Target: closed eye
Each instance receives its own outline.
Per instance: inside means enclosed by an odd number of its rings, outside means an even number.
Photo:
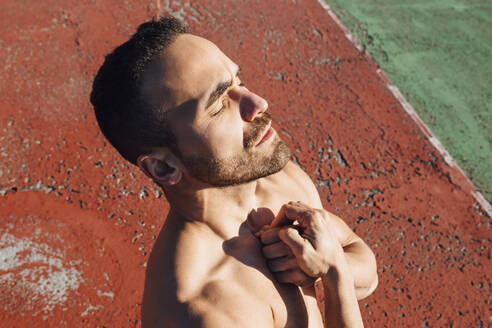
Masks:
[[[224,101],[225,103],[225,100],[221,100],[217,110],[211,115],[214,116],[215,116],[221,113],[223,110],[225,106]]]
[[[227,96],[227,92],[225,92],[219,100],[218,100],[220,104],[218,107],[218,109],[211,115],[214,116],[215,116],[221,113],[223,110],[225,106],[225,102],[228,101]],[[239,83],[238,86],[241,87],[245,87],[245,84],[241,81],[239,79]]]

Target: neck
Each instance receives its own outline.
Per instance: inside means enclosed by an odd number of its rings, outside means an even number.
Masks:
[[[193,185],[184,181],[175,186],[166,188],[164,190],[171,207],[168,220],[179,220],[206,225],[221,237],[226,238],[237,235],[239,227],[246,219],[251,210],[257,208],[257,199],[256,192],[261,179],[247,183],[238,185],[223,187],[216,187],[200,185]]]

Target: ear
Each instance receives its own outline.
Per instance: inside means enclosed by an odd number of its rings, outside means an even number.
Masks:
[[[162,186],[170,186],[178,184],[182,177],[182,171],[180,162],[168,149],[160,149],[146,154],[140,155],[137,160],[137,163],[141,170],[149,177]]]

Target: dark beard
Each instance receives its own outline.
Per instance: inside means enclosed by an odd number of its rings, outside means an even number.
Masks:
[[[290,151],[285,143],[276,134],[271,142],[272,154],[261,157],[250,150],[255,147],[271,120],[270,114],[264,113],[261,117],[257,118],[252,124],[251,129],[244,134],[243,141],[244,152],[234,157],[222,159],[211,158],[202,156],[182,156],[181,159],[184,165],[193,177],[212,186],[222,187],[246,183],[278,172],[288,163],[290,156]]]

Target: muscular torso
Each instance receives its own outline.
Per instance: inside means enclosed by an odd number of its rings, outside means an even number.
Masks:
[[[254,233],[264,224],[269,223],[278,212],[281,206],[289,201],[300,200],[314,207],[320,207],[319,198],[307,175],[290,162],[281,172],[261,180],[256,191],[256,206],[247,212],[232,215],[244,215],[243,222],[235,232],[226,237],[202,224],[194,222],[175,222],[164,229],[156,242],[148,265],[143,308],[143,319],[144,327],[180,327],[184,321],[190,326],[206,327],[322,327],[322,321],[313,290],[305,294],[297,286],[278,283],[268,269],[266,262],[261,252],[261,245]],[[229,219],[225,214],[223,220]]]

